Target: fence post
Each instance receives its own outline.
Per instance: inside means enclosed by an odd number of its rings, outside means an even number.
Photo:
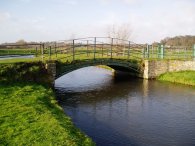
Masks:
[[[163,59],[164,57],[164,45],[163,44],[159,44],[158,49],[158,58]]]
[[[131,45],[129,40],[128,49],[128,60],[130,56],[130,45]]]
[[[146,53],[146,50],[145,45],[142,51],[143,55],[143,59],[145,59],[146,54],[145,56]]]
[[[49,46],[49,60],[51,60],[51,46]]]
[[[44,59],[44,44],[42,44],[42,48],[41,52],[42,56],[42,62]]]
[[[96,36],[94,39],[94,60],[96,57]]]
[[[146,53],[148,59],[150,57],[149,52],[150,54],[150,45],[147,44],[147,50],[146,48],[147,55]]]
[[[72,44],[73,42],[73,51],[72,49],[73,57],[73,62],[75,59],[75,41],[74,38]]]
[[[111,38],[111,58],[112,60],[112,55],[113,43],[113,38]]]
[[[55,41],[55,53],[57,59],[57,45]]]
[[[38,54],[38,49],[36,45],[35,52],[36,58]]]
[[[164,45],[162,43],[161,48],[161,59],[164,59]]]

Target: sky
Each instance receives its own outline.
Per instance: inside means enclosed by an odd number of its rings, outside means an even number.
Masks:
[[[69,39],[74,37],[75,38],[97,36],[107,36],[109,27],[114,25],[117,26],[128,24],[131,31],[130,40],[136,43],[151,43],[155,41],[159,41],[166,37],[173,37],[179,35],[195,35],[195,0],[0,0],[0,43],[9,42],[14,42],[23,39],[27,41],[53,41]]]

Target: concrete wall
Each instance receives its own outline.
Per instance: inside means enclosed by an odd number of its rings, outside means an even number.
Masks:
[[[158,77],[159,75],[167,72],[181,71],[190,70],[195,70],[195,61],[187,61],[171,60],[163,60],[157,61],[153,60],[153,61],[146,60],[144,61],[143,74],[143,78],[150,79]]]

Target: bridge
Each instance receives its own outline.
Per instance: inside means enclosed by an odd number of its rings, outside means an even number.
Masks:
[[[195,46],[165,46],[161,44],[152,45],[144,44],[137,44],[133,42],[126,40],[116,38],[104,37],[89,37],[85,38],[82,38],[49,42],[41,43],[11,44],[0,45],[0,53],[11,55],[35,55],[34,61],[41,61],[46,63],[46,67],[49,73],[51,74],[53,81],[58,78],[70,72],[83,67],[98,65],[106,65],[116,70],[127,71],[132,74],[136,76],[149,79],[154,78],[163,73],[171,71],[188,70],[195,70]]]

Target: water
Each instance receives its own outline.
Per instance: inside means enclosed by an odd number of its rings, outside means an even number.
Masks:
[[[169,83],[164,83],[156,81],[150,81],[139,79],[135,79],[131,78],[127,79],[115,79],[112,75],[112,73],[106,70],[94,67],[88,67],[70,73],[56,80],[56,90],[59,102],[65,111],[72,119],[75,125],[78,127],[95,141],[97,145],[104,146],[120,146],[124,145],[143,146],[195,146],[195,88],[181,85],[177,85]]]
[[[24,57],[24,59],[27,58],[34,58],[34,55],[7,55],[3,56],[0,56],[0,60],[14,59],[18,59],[19,58],[23,59]]]

